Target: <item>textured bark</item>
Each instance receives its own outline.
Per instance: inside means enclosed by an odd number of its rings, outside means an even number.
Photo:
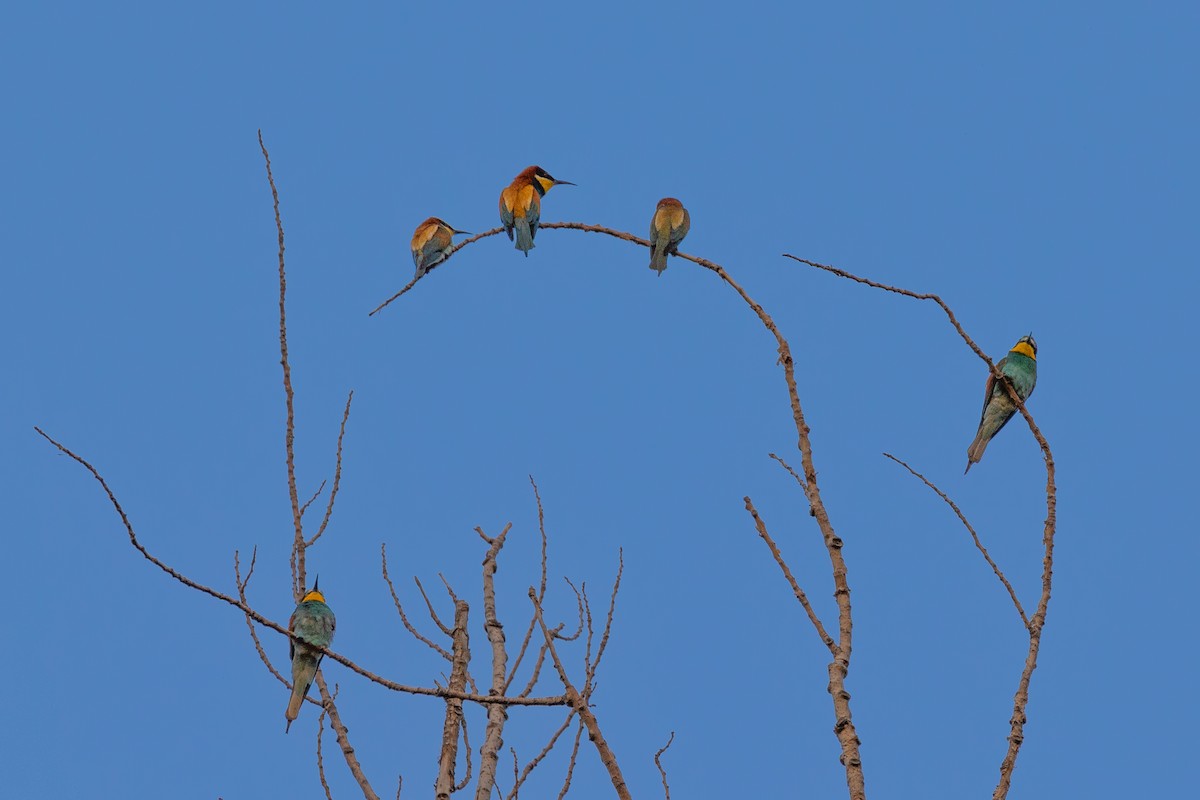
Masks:
[[[438,800],[447,800],[455,787],[455,771],[459,730],[463,723],[462,701],[456,698],[447,698],[446,710],[437,780],[435,784],[435,795]],[[458,691],[465,691],[467,676],[467,668],[470,658],[468,628],[468,604],[461,600],[455,602],[452,659],[449,688]]]

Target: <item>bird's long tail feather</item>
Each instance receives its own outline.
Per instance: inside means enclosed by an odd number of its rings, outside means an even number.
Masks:
[[[515,248],[524,252],[527,257],[529,250],[535,247],[531,230],[527,219],[523,218],[516,218],[514,227],[516,234],[516,241]]]

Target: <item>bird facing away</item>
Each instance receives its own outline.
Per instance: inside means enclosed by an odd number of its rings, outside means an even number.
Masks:
[[[466,234],[470,232],[454,229],[441,219],[434,217],[429,217],[416,228],[411,243],[411,251],[416,270],[416,278],[420,277],[442,261],[446,259],[452,247],[452,236],[460,234]]]
[[[975,437],[968,449],[968,462],[964,475],[976,463],[980,461],[989,442],[1015,414],[1017,409],[1004,385],[990,373],[985,388],[985,399],[979,427]],[[1008,354],[998,362],[997,367],[1001,373],[1009,378],[1022,402],[1030,397],[1036,384],[1037,372],[1036,354],[1038,346],[1030,333],[1022,338],[1013,346]]]
[[[539,166],[530,166],[517,175],[509,186],[502,190],[499,201],[500,218],[509,239],[513,241],[515,229],[515,247],[528,256],[528,251],[535,247],[534,241],[540,218],[541,198],[554,185],[576,185],[571,182],[555,179]]]
[[[690,228],[690,215],[678,199],[667,197],[659,201],[650,226],[651,256],[649,267],[657,271],[659,277],[667,267],[666,254],[677,254],[679,244],[687,234]]]
[[[297,717],[303,702],[314,679],[323,655],[316,647],[328,647],[332,640],[336,624],[335,617],[318,587],[319,577],[312,590],[305,593],[289,620],[289,629],[296,638],[290,641],[289,655],[292,661],[293,690],[285,714],[287,721],[285,732],[290,729],[290,725]]]

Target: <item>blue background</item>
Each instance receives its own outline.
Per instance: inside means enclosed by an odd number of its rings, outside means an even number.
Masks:
[[[723,263],[790,337],[826,502],[847,556],[856,622],[850,689],[871,796],[984,797],[995,784],[1027,638],[1008,598],[945,505],[880,452],[905,458],[959,501],[1032,612],[1039,587],[1044,474],[1038,447],[1020,419],[1007,426],[968,477],[961,476],[987,373],[933,306],[858,286],[779,257],[785,251],[946,298],[975,339],[996,359],[1030,329],[1039,341],[1040,383],[1030,405],[1059,463],[1059,531],[1054,593],[1013,792],[1024,798],[1184,796],[1192,785],[1196,711],[1194,377],[1197,221],[1196,5],[1020,4],[996,8],[909,2],[903,8],[611,3],[400,8],[319,4],[9,4],[0,14],[0,261],[3,265],[0,421],[6,604],[2,765],[8,797],[321,797],[314,764],[315,706],[283,735],[286,692],[260,664],[238,612],[173,582],[137,555],[95,481],[33,432],[35,423],[97,464],[152,551],[195,579],[232,592],[232,553],[259,548],[251,602],[279,622],[291,613],[274,225],[256,130],[262,128],[275,166],[286,230],[300,495],[331,475],[340,409],[355,389],[335,520],[309,560],[340,619],[336,650],[400,682],[433,685],[446,665],[402,630],[378,572],[381,542],[410,613],[432,635],[411,576],[436,589],[440,571],[471,604],[476,677],[487,678],[478,584],[483,547],[471,528],[514,525],[497,580],[511,647],[524,629],[539,547],[530,473],[542,488],[550,540],[551,616],[572,621],[571,575],[603,606],[623,547],[626,571],[595,708],[637,797],[662,796],[651,755],[676,731],[666,762],[675,797],[844,796],[823,649],[741,506],[751,494],[828,626],[836,627],[827,558],[800,491],[766,453],[800,461],[773,339],[714,275],[678,259],[657,279],[643,249],[604,236],[547,229],[527,260],[500,236],[473,244],[376,317],[366,313],[410,279],[410,232],[431,213],[474,232],[496,225],[496,194],[527,163],[579,184],[546,195],[542,219],[588,221],[643,235],[658,197],[681,197],[694,221],[683,250]],[[326,665],[359,758],[380,795],[425,796],[434,777],[443,703],[384,691],[336,665]],[[563,717],[556,711],[513,711],[500,764],[503,788],[512,783],[509,744],[527,761]],[[585,737],[573,797],[611,797],[604,771]],[[567,747],[536,771],[528,796],[555,796]],[[358,794],[331,739],[325,760],[336,797]],[[283,669],[287,644],[268,632],[264,643]],[[472,747],[484,738],[479,709],[472,711]]]

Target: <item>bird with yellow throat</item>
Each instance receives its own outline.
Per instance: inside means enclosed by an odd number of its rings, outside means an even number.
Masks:
[[[304,593],[289,621],[288,629],[292,634],[289,653],[292,661],[292,675],[293,687],[285,715],[287,722],[285,733],[298,715],[324,654],[319,648],[327,648],[332,640],[336,624],[335,615],[325,601],[325,597],[318,587],[319,579],[314,582],[314,588]]]
[[[1017,407],[1003,383],[997,380],[994,374],[989,373],[985,387],[985,399],[978,429],[975,437],[968,449],[968,463],[964,474],[976,463],[980,461],[989,442],[1016,413]],[[1022,337],[996,365],[998,369],[1013,386],[1022,403],[1030,397],[1035,387],[1037,378],[1037,345],[1031,333]]]
[[[510,241],[515,239],[515,248],[521,250],[527,257],[529,250],[534,248],[534,238],[539,225],[542,196],[555,185],[576,185],[568,181],[556,179],[539,166],[529,166],[516,176],[512,182],[500,193],[499,208],[501,221]]]

